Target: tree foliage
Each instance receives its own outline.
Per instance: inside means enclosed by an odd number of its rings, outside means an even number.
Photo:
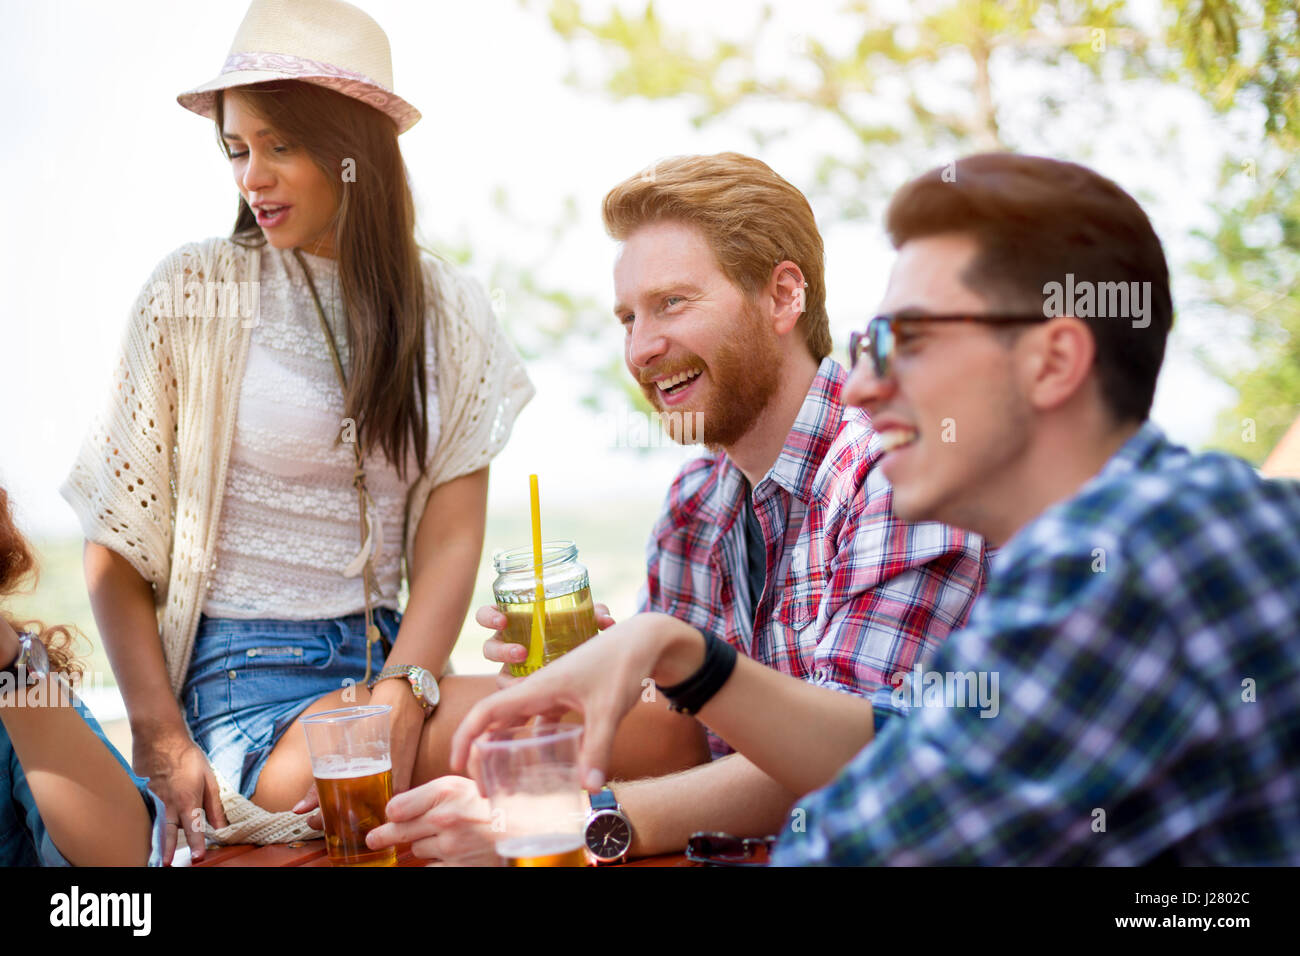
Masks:
[[[1210,353],[1204,361],[1237,390],[1238,402],[1221,417],[1216,444],[1255,462],[1262,461],[1300,412],[1300,75],[1300,10],[1294,0],[1190,0],[1172,5],[1177,15],[1170,32],[1171,43],[1182,52],[1182,79],[1193,84],[1220,112],[1248,111],[1261,128],[1259,147],[1254,153],[1224,160],[1217,230],[1206,237],[1212,250],[1195,268],[1224,322],[1245,316],[1250,358],[1235,362]]]
[[[1053,143],[1077,143],[1081,111],[1100,129],[1119,98],[1141,96],[1155,84],[1192,88],[1227,119],[1251,125],[1257,149],[1225,160],[1214,229],[1201,236],[1204,255],[1189,269],[1198,282],[1196,319],[1247,331],[1231,336],[1247,357],[1231,363],[1210,349],[1201,352],[1204,363],[1238,390],[1239,403],[1226,417],[1219,443],[1252,460],[1261,460],[1300,408],[1300,165],[1296,162],[1300,39],[1295,0],[921,0],[906,4],[854,0],[840,5],[832,35],[790,34],[768,4],[732,4],[741,17],[728,36],[701,36],[663,18],[653,2],[590,14],[579,0],[548,0],[544,10],[553,29],[573,44],[593,44],[602,52],[603,75],[573,79],[616,98],[683,99],[698,127],[726,118],[748,129],[758,148],[793,135],[817,144],[814,192],[833,200],[822,205],[843,220],[877,216],[888,191],[915,171],[967,152],[1006,149],[1059,153]],[[1241,420],[1250,419],[1255,441],[1240,441]],[[785,50],[772,68],[773,43]]]

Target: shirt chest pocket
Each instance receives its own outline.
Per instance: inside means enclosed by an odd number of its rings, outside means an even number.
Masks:
[[[778,617],[783,626],[796,631],[802,631],[815,619],[820,595],[811,589],[800,591],[788,592],[784,598]]]
[[[792,549],[791,558],[783,586],[781,603],[777,616],[782,625],[797,631],[802,631],[815,620],[823,591],[823,585],[818,569],[810,565],[806,546],[801,544]]]

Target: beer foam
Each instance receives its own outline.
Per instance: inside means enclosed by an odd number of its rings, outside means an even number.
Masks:
[[[320,779],[342,779],[366,776],[391,770],[391,758],[347,757],[334,756],[321,758],[313,765],[313,776]]]

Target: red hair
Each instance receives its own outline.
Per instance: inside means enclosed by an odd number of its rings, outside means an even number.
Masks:
[[[801,192],[758,159],[735,153],[721,153],[709,156],[681,156],[658,160],[649,172],[635,175],[614,187],[604,198],[602,209],[606,229],[613,239],[623,241],[641,226],[660,221],[682,221],[703,231],[722,271],[730,281],[752,296],[770,280],[774,266],[787,259],[798,265],[806,280],[804,311],[798,323],[810,355],[818,361],[830,354],[832,346],[825,296],[823,243],[808,201]]]
[[[15,524],[8,496],[4,489],[0,487],[0,601],[34,588],[38,575],[38,566],[30,545]],[[52,671],[73,672],[80,673],[82,666],[75,658],[72,646],[75,640],[83,636],[75,627],[67,625],[47,626],[36,620],[17,620],[0,610],[0,616],[18,632],[29,631],[35,633],[47,647]],[[30,577],[30,585],[25,584]]]

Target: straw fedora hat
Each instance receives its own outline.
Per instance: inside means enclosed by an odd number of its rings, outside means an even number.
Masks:
[[[217,91],[274,80],[298,80],[329,88],[380,110],[393,120],[400,135],[420,120],[420,112],[394,92],[389,39],[379,25],[360,9],[341,0],[253,0],[238,30],[222,70],[216,78],[176,97],[180,105],[202,116],[213,118]]]

